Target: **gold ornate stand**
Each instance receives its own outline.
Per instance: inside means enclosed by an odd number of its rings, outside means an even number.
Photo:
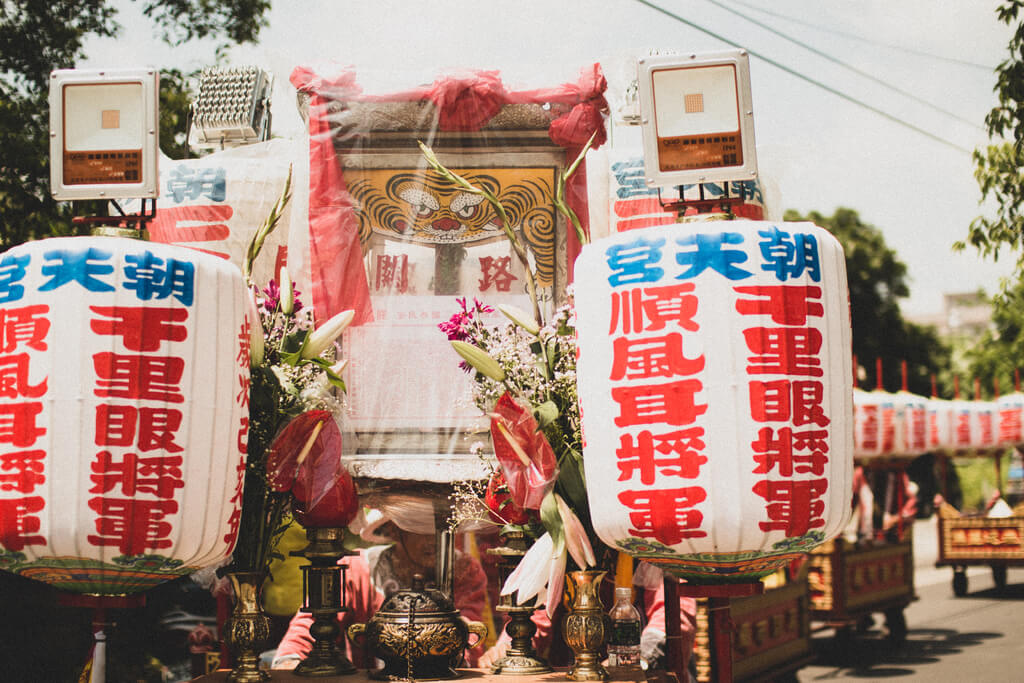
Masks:
[[[305,602],[301,611],[313,614],[314,620],[310,627],[310,633],[315,641],[309,655],[294,669],[297,675],[307,677],[327,677],[353,674],[356,670],[354,666],[335,644],[340,633],[337,616],[339,612],[347,610],[344,580],[347,565],[339,565],[339,560],[348,553],[343,546],[344,528],[309,528],[306,535],[310,542],[307,547],[292,554],[305,556],[311,563],[302,567]]]

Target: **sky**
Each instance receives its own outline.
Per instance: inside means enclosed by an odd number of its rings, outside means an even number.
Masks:
[[[997,0],[518,0],[514,3],[495,0],[370,0],[275,0],[258,45],[231,48],[226,64],[258,66],[274,74],[273,134],[301,138],[303,129],[288,76],[298,65],[353,65],[368,92],[386,92],[422,83],[456,69],[499,69],[507,84],[540,87],[575,80],[580,68],[599,61],[609,81],[608,98],[614,108],[620,102],[635,58],[652,53],[706,53],[741,47],[749,52],[759,173],[783,209],[832,214],[837,207],[854,208],[865,222],[876,226],[907,267],[911,296],[900,304],[906,316],[930,316],[942,312],[942,294],[997,289],[1000,278],[1012,274],[1012,259],[984,260],[972,249],[954,254],[952,242],[965,237],[971,220],[983,212],[970,151],[989,142],[983,118],[995,103],[993,68],[1006,57],[1011,30],[996,19]],[[118,39],[90,40],[81,67],[146,66],[191,70],[214,64],[213,42],[175,49],[161,45],[133,2],[116,0],[124,30]]]

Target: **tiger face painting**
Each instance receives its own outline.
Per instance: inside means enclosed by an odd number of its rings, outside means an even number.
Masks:
[[[373,234],[386,238],[431,245],[462,244],[505,238],[503,227],[489,203],[480,195],[465,191],[444,179],[432,170],[406,169],[347,169],[345,175],[359,220],[360,241],[365,249]],[[551,203],[555,169],[550,167],[517,168],[452,169],[475,186],[483,188],[497,197],[505,209],[514,230],[518,231],[536,258],[538,282],[543,286],[552,282],[554,271],[555,213]]]

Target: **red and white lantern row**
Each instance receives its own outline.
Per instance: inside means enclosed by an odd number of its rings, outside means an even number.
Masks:
[[[578,382],[585,441],[584,460],[591,516],[597,534],[609,545],[695,581],[715,581],[762,576],[841,532],[850,513],[853,444],[852,419],[851,338],[844,257],[839,243],[826,231],[809,223],[715,222],[670,225],[621,233],[585,246],[575,266],[575,298],[579,347]]]
[[[247,294],[238,269],[226,261],[189,249],[118,237],[48,239],[16,246],[0,256],[0,318],[2,386],[0,393],[0,568],[75,592],[102,594],[132,593],[227,558],[236,540],[248,420],[248,335],[245,318]]]
[[[854,393],[854,425],[855,457],[864,460],[881,457],[904,457],[918,455],[928,450],[928,418],[927,399],[902,390],[896,394],[878,390],[869,392],[857,389]]]

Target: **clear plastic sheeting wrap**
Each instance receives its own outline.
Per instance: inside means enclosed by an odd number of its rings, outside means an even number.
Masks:
[[[483,477],[486,470],[472,448],[476,441],[486,444],[485,419],[470,400],[470,376],[459,369],[459,359],[437,326],[461,310],[459,298],[529,308],[524,269],[514,253],[505,229],[514,230],[526,246],[544,305],[552,308],[563,302],[578,244],[575,233],[553,203],[560,176],[592,139],[594,149],[605,142],[606,82],[599,65],[593,63],[565,82],[536,88],[506,83],[498,71],[464,71],[439,74],[430,84],[373,89],[374,71],[298,67],[290,74],[309,128],[308,251],[289,254],[289,263],[300,264],[309,283],[309,299],[321,320],[348,308],[357,314],[343,341],[343,355],[351,361],[347,371],[347,423],[356,445],[347,462],[356,478],[437,482]],[[446,167],[496,196],[505,208],[510,225],[505,226],[482,195],[458,187],[429,167],[418,143],[429,146]],[[586,168],[582,164],[564,186],[566,201],[588,229]]]

